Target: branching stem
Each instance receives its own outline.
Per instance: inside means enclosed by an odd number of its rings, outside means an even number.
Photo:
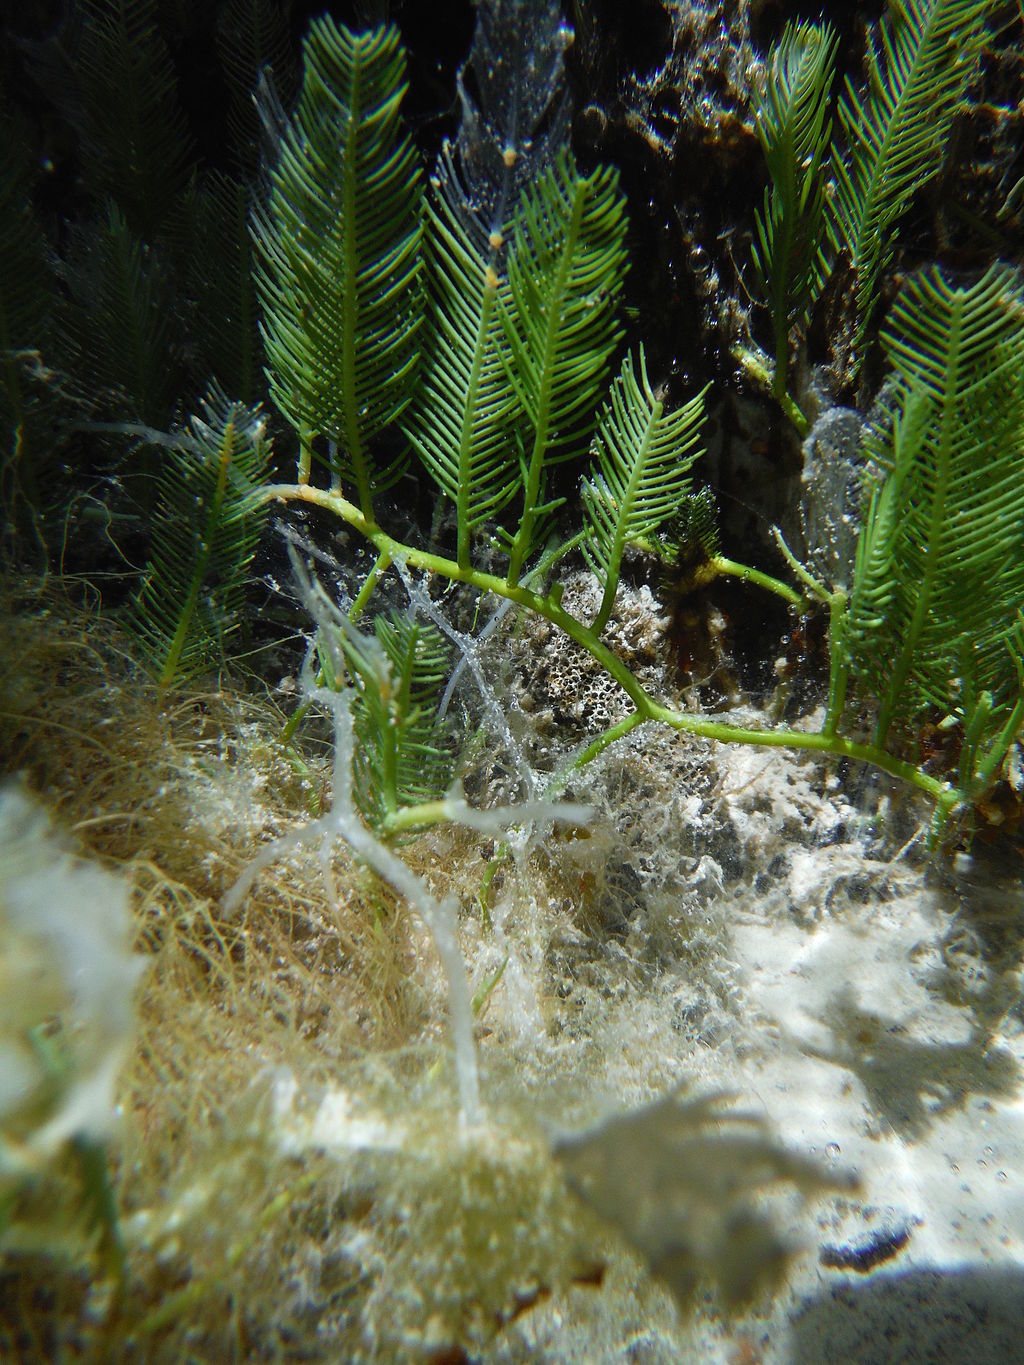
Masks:
[[[729,576],[738,578],[742,581],[752,583],[776,594],[793,607],[800,608],[807,606],[806,596],[796,591],[792,586],[769,574],[720,555],[714,555],[710,561],[709,567],[719,576]]]
[[[918,788],[936,803],[941,813],[947,814],[961,797],[954,787],[891,755],[877,743],[866,743],[828,732],[806,732],[790,729],[760,730],[736,726],[678,710],[653,700],[624,662],[585,625],[561,606],[555,594],[542,595],[476,568],[463,568],[456,561],[397,542],[340,494],[306,485],[268,485],[259,495],[260,501],[301,501],[333,512],[372,542],[380,554],[388,554],[393,561],[495,594],[544,617],[584,648],[619,685],[634,704],[635,711],[599,736],[576,761],[576,766],[584,765],[639,723],[655,721],[708,740],[828,754],[869,764]]]

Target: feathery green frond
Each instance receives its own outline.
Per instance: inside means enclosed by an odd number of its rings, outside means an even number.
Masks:
[[[262,348],[257,317],[258,309],[252,273],[252,244],[249,228],[251,191],[240,182],[213,171],[198,185],[192,207],[188,283],[194,306],[189,335],[199,363],[222,389],[235,395],[244,403],[253,404],[262,391]]]
[[[437,706],[450,665],[449,650],[436,626],[418,622],[410,613],[393,612],[375,619],[373,636],[367,636],[345,621],[339,643],[356,695],[352,712],[357,744],[354,768],[356,800],[366,820],[377,829],[400,808],[440,798],[451,778],[451,757],[438,731]],[[335,687],[347,680],[329,678],[330,685]],[[325,662],[332,657],[330,651],[320,651]]]
[[[532,428],[532,448],[524,473],[524,507],[512,550],[508,582],[516,584],[523,561],[532,546],[536,521],[544,509],[540,503],[544,470],[554,462],[582,454],[589,444],[610,358],[621,335],[614,315],[625,267],[626,215],[616,172],[604,166],[584,177],[577,171],[568,152],[522,196],[516,217],[513,247],[508,262],[510,301],[503,313],[511,353],[507,374]]]
[[[63,314],[65,341],[77,358],[78,379],[86,381],[95,395],[103,394],[121,414],[165,430],[182,383],[175,311],[175,284],[158,249],[144,245],[114,202],[109,201],[106,220],[86,227],[69,256],[67,273],[71,298]]]
[[[770,57],[765,91],[754,93],[755,123],[771,179],[771,188],[765,192],[764,213],[756,213],[756,234],[753,255],[771,317],[775,343],[774,392],[785,394],[790,330],[803,325],[823,283],[825,267],[826,199],[824,167],[832,128],[828,114],[836,39],[831,27],[789,22]]]
[[[495,270],[496,252],[482,259],[460,216],[451,212],[445,199],[440,196],[427,212],[427,254],[428,328],[425,338],[422,382],[404,423],[407,435],[437,485],[452,501],[457,511],[458,563],[468,568],[471,534],[506,505],[520,485],[520,469],[514,431],[519,405],[506,373],[509,345],[501,317],[502,300],[508,305],[508,287]]]
[[[1024,726],[1024,612],[1018,609],[1015,625],[1005,639],[1008,658],[1003,661],[1016,672],[1017,684],[1016,698],[1011,695],[997,699],[990,690],[979,687],[975,659],[971,650],[965,645],[961,657],[960,711],[963,727],[958,786],[965,799],[981,797],[1002,773],[1008,752]]]
[[[260,72],[266,65],[272,69],[276,88],[285,104],[290,105],[297,91],[298,81],[287,12],[278,0],[227,0],[218,19],[215,40],[225,78],[230,101],[227,118],[228,133],[239,169],[249,175],[255,170],[259,160],[260,126],[254,96]]]
[[[718,510],[714,495],[709,488],[704,487],[681,501],[678,514],[670,530],[670,542],[673,546],[677,563],[681,560],[686,564],[709,561],[720,553],[721,540],[718,522]]]
[[[178,102],[175,74],[167,48],[157,28],[155,0],[80,0],[83,22],[80,42],[74,56],[74,73],[82,91],[83,119],[81,129],[85,178],[97,198],[111,197],[118,205],[133,231],[150,244],[167,228],[175,216],[195,164],[184,118]]]
[[[623,553],[628,543],[647,540],[668,520],[676,515],[690,490],[689,470],[699,455],[699,428],[703,415],[703,391],[675,413],[665,415],[663,403],[656,398],[649,383],[641,346],[638,377],[631,354],[627,356],[600,419],[594,443],[598,470],[582,484],[585,524],[582,552],[603,588],[603,598],[592,629],[598,635],[610,617],[619,580]]]
[[[881,338],[897,375],[888,418],[873,435],[868,448],[881,473],[868,498],[841,647],[858,689],[879,701],[876,742],[882,746],[894,722],[912,720],[928,705],[974,729],[974,748],[981,754],[1021,696],[1018,608],[1024,600],[1024,293],[1019,274],[997,265],[972,287],[953,287],[936,268],[912,278],[896,301]],[[985,695],[986,716],[979,720],[977,705]]]
[[[652,538],[653,548],[666,566],[663,582],[671,595],[684,596],[706,586],[720,575],[723,562],[720,557],[721,543],[718,521],[718,508],[711,488],[703,487],[696,492],[683,494],[675,514],[661,532]]]
[[[270,454],[264,419],[259,412],[230,401],[212,389],[201,416],[191,418],[192,434],[180,448],[168,450],[160,482],[159,500],[153,524],[151,559],[133,611],[133,621],[162,689],[223,661],[228,638],[239,628],[244,582],[266,520],[267,507],[253,503],[252,497],[267,475]]]
[[[430,337],[424,343],[426,374],[406,430],[436,482],[455,504],[458,532],[457,563],[468,569],[472,534],[512,499],[525,479],[521,463],[522,403],[509,381],[511,345],[504,321],[513,303],[507,278],[512,216],[527,187],[553,166],[567,144],[569,105],[564,79],[564,52],[572,33],[564,25],[558,0],[494,0],[477,8],[473,45],[457,81],[461,115],[454,146],[446,142],[437,161],[428,221]]]
[[[579,455],[589,439],[607,364],[622,332],[615,322],[615,309],[625,267],[625,207],[615,171],[605,166],[583,177],[566,153],[538,184],[524,193],[517,211],[513,249],[509,259],[510,304],[506,310],[506,325],[512,352],[509,377],[543,446],[546,463]]]
[[[855,364],[875,301],[879,280],[891,261],[894,227],[914,192],[939,172],[952,118],[976,63],[990,6],[989,0],[900,0],[880,24],[880,46],[869,44],[867,89],[860,93],[849,78],[838,110],[848,149],[846,157],[835,156],[832,167],[836,185],[831,226],[837,248],[847,250],[855,272],[858,325],[855,342]]]
[[[376,470],[369,447],[382,430],[398,418],[410,399],[419,355],[416,337],[422,311],[420,282],[421,184],[415,152],[401,125],[399,109],[404,92],[405,56],[394,26],[355,35],[326,16],[313,23],[305,44],[305,67],[298,107],[284,131],[279,162],[272,172],[269,204],[256,218],[257,286],[264,312],[263,328],[272,398],[299,434],[307,453],[311,436],[319,433],[338,445],[332,473],[354,485],[363,514],[372,519],[372,493],[387,482],[390,471]]]

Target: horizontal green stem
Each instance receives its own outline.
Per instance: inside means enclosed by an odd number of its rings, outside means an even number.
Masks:
[[[710,561],[710,566],[718,575],[735,577],[766,589],[781,597],[789,604],[797,608],[806,606],[806,598],[790,585],[769,574],[720,555],[714,555]]]
[[[678,710],[653,700],[629,669],[587,626],[567,612],[553,594],[544,596],[473,567],[463,567],[451,559],[402,544],[391,537],[340,494],[306,485],[271,485],[262,491],[261,500],[300,501],[315,504],[340,516],[394,561],[503,597],[546,618],[586,650],[619,685],[633,703],[636,711],[597,738],[576,764],[585,763],[639,723],[650,720],[713,741],[824,753],[869,764],[917,787],[948,812],[960,797],[956,789],[871,743],[864,743],[834,734],[806,732],[788,729],[760,730],[736,726]],[[390,819],[408,818],[410,824],[423,823],[398,811]]]
[[[444,823],[451,823],[455,817],[452,803],[445,799],[441,799],[398,808],[386,814],[382,822],[382,830],[385,835],[391,836]]]

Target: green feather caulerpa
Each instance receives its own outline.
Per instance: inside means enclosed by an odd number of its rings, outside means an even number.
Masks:
[[[910,281],[882,336],[897,379],[869,448],[871,472],[851,588],[819,582],[790,555],[796,588],[707,549],[704,577],[730,573],[775,592],[801,610],[816,599],[830,606],[832,673],[828,717],[820,732],[742,728],[677,709],[651,696],[604,640],[627,545],[656,549],[702,495],[691,492],[703,394],[667,413],[647,380],[644,358],[627,357],[609,390],[610,364],[620,336],[616,305],[625,265],[625,207],[612,171],[578,172],[566,148],[554,146],[515,196],[479,194],[482,215],[456,197],[466,169],[447,150],[434,184],[424,189],[400,116],[405,60],[394,28],[354,36],[325,18],[311,28],[299,108],[283,128],[267,204],[254,221],[271,395],[299,436],[297,480],[259,489],[249,507],[280,500],[320,505],[343,519],[375,548],[378,559],[352,610],[364,612],[389,564],[462,583],[544,616],[590,653],[627,695],[632,709],[577,756],[583,764],[634,727],[654,721],[707,738],[823,752],[865,761],[914,784],[935,800],[940,822],[955,806],[972,804],[997,780],[1020,723],[1020,584],[1009,566],[1023,562],[1015,487],[1024,486],[1019,413],[1021,286],[1014,272],[998,269],[972,288],[958,288],[935,272]],[[378,523],[374,498],[393,476],[395,442],[379,436],[400,425],[426,472],[455,507],[457,550],[454,558],[403,543]],[[822,102],[832,50],[829,34],[798,30],[776,68],[779,99],[790,88],[802,113],[791,117],[777,100],[777,122],[819,167],[827,124]],[[362,802],[367,819],[390,834],[446,816],[425,787],[404,790],[381,746],[388,733],[364,695]],[[536,568],[579,546],[603,588],[600,609],[592,622],[570,615]],[[583,528],[551,548],[547,534],[559,502],[546,491],[554,464],[593,457],[582,484]],[[927,710],[965,733],[957,773],[926,773],[913,758],[912,729]],[[393,650],[378,682],[392,699],[409,685],[423,754],[439,748],[426,722],[442,676],[422,688]],[[788,320],[806,310],[819,278],[812,235],[801,266],[778,295]],[[923,9],[895,20],[883,47],[896,61],[909,23],[920,47],[934,30]],[[330,441],[329,485],[317,486],[310,457],[316,436]],[[761,223],[765,260],[784,229],[769,197]],[[963,392],[987,395],[985,424],[978,428]],[[499,512],[514,520],[488,539],[485,528]],[[875,126],[889,97],[876,93],[869,123]],[[902,104],[915,86],[904,70]],[[349,657],[349,675],[361,677],[358,657]],[[817,196],[813,176],[803,201]]]

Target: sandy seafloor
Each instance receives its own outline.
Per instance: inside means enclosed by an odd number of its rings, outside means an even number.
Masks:
[[[970,1006],[937,999],[926,983],[948,923],[942,894],[896,874],[892,895],[836,922],[828,918],[810,928],[751,920],[736,927],[734,945],[746,992],[767,1022],[773,1043],[740,1071],[786,1141],[850,1168],[861,1182],[858,1196],[819,1210],[802,1232],[808,1244],[761,1344],[765,1361],[928,1361],[999,1362],[1024,1357],[1024,1164],[1024,1112],[1019,1073],[1024,1044],[1019,1018],[1005,1019],[991,1034],[980,1031]],[[800,895],[815,858],[793,875]]]
[[[994,853],[983,843],[973,855],[935,862],[924,849],[926,812],[896,788],[882,802],[881,819],[912,829],[905,845],[880,847],[848,820],[851,802],[833,778],[833,796],[820,796],[820,770],[806,760],[754,750],[717,750],[715,761],[727,769],[717,805],[727,811],[742,852],[743,873],[718,888],[727,929],[723,948],[734,1037],[726,1040],[719,1020],[710,1043],[678,1058],[682,1070],[738,1094],[749,1107],[763,1112],[784,1144],[856,1177],[858,1190],[793,1206],[788,1229],[800,1247],[784,1287],[768,1305],[724,1325],[713,1315],[682,1324],[669,1337],[641,1329],[594,1354],[594,1343],[573,1345],[571,1321],[537,1338],[540,1359],[686,1359],[729,1363],[904,1362],[1002,1362],[1024,1359],[1024,1027],[1020,1011],[1020,929],[1024,906],[1018,854]],[[789,841],[795,813],[806,836]],[[718,875],[711,859],[703,874]],[[851,804],[864,807],[864,791]]]

